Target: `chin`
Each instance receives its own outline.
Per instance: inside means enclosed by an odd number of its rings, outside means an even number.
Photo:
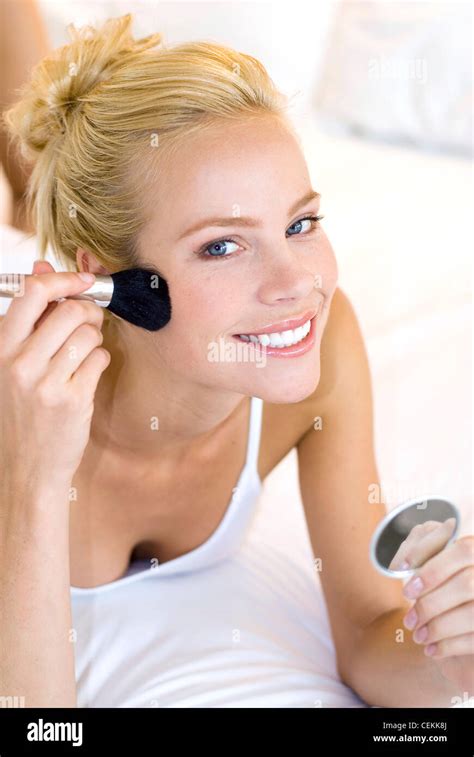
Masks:
[[[302,376],[300,372],[294,372],[293,376],[282,377],[266,380],[263,376],[261,381],[254,382],[247,394],[257,396],[269,403],[276,404],[291,404],[303,401],[312,395],[316,390],[320,380],[319,364],[310,371],[306,371]]]
[[[255,391],[254,394],[258,396],[266,402],[273,404],[291,404],[301,402],[311,396],[317,388],[319,381],[313,382],[309,386],[309,384],[299,387],[289,387],[283,390],[278,387],[269,388],[268,391]]]

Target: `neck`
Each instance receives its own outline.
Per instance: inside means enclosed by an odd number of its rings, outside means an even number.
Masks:
[[[99,381],[94,400],[94,413],[91,426],[91,440],[103,449],[131,458],[135,457],[141,461],[156,459],[157,453],[171,458],[180,457],[185,453],[204,452],[211,446],[216,449],[232,423],[239,419],[245,411],[247,400],[246,396],[198,384],[178,375],[161,363],[155,351],[144,351],[142,345],[140,355],[133,351],[133,344],[121,342],[112,328],[104,321],[104,337],[103,346],[111,353],[111,362]]]

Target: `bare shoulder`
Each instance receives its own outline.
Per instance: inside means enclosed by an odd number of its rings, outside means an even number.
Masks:
[[[321,460],[331,446],[334,455],[336,447],[342,443],[342,438],[347,441],[351,422],[353,431],[365,429],[367,445],[371,446],[373,442],[373,392],[371,371],[368,354],[361,326],[355,310],[347,294],[338,286],[334,293],[321,345],[321,373],[320,382],[311,396],[306,399],[312,417],[320,419],[321,426],[324,419],[331,425],[332,433],[327,429],[325,433],[319,435],[312,433],[316,426],[312,425],[303,433],[297,444],[301,466],[307,464],[314,470],[314,456]],[[338,433],[344,428],[344,434]]]
[[[391,609],[405,606],[399,583],[378,575],[369,559],[370,541],[376,527],[386,512],[384,503],[379,499],[373,502],[370,492],[381,490],[375,454],[374,431],[373,389],[368,355],[362,331],[355,311],[347,295],[339,289],[334,294],[324,347],[321,351],[322,369],[332,374],[327,389],[318,405],[319,386],[311,399],[313,410],[319,421],[298,441],[298,471],[302,500],[314,555],[322,561],[321,578],[336,644],[340,671],[349,676],[359,630]]]

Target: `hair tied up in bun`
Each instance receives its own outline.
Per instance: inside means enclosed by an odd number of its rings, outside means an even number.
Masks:
[[[100,28],[89,25],[77,28],[71,23],[66,28],[70,38],[70,43],[56,49],[32,70],[31,77],[21,92],[21,102],[15,110],[5,116],[6,123],[19,137],[22,155],[30,159],[45,149],[54,138],[66,134],[73,115],[83,109],[83,105],[100,97],[100,85],[111,79],[115,71],[121,69],[138,56],[143,50],[161,43],[162,35],[157,33],[136,41],[131,34],[132,13],[118,18],[108,18]]]
[[[66,133],[68,119],[98,86],[111,78],[117,65],[124,66],[124,56],[136,55],[141,50],[160,44],[163,35],[157,33],[137,41],[131,35],[132,14],[127,14],[121,17],[108,19],[99,29],[88,24],[78,29],[71,23],[66,28],[71,40],[70,44],[59,49],[58,61],[62,68],[52,80],[48,90],[47,99],[48,108],[56,121],[60,134]]]
[[[249,55],[210,40],[191,41],[168,47],[158,32],[137,40],[131,35],[132,14],[106,20],[101,26],[67,27],[71,42],[55,50],[33,68],[18,100],[2,115],[10,140],[33,165],[29,178],[26,198],[28,214],[36,233],[39,255],[44,257],[49,246],[59,262],[69,270],[77,270],[78,248],[89,251],[105,269],[112,272],[144,266],[141,233],[153,215],[156,198],[155,189],[165,178],[175,153],[187,139],[216,124],[246,122],[251,118],[273,116],[287,122],[288,98],[277,89],[260,61]]]

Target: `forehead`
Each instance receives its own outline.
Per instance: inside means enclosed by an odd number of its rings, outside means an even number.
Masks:
[[[309,179],[306,163],[297,137],[288,125],[274,117],[261,117],[228,124],[219,124],[181,139],[167,154],[165,148],[161,162],[159,156],[154,180],[153,195],[154,216],[160,209],[168,215],[173,215],[177,208],[188,210],[201,209],[207,212],[231,211],[233,205],[238,204],[244,213],[271,199],[275,208],[280,204],[286,208],[309,187]]]

